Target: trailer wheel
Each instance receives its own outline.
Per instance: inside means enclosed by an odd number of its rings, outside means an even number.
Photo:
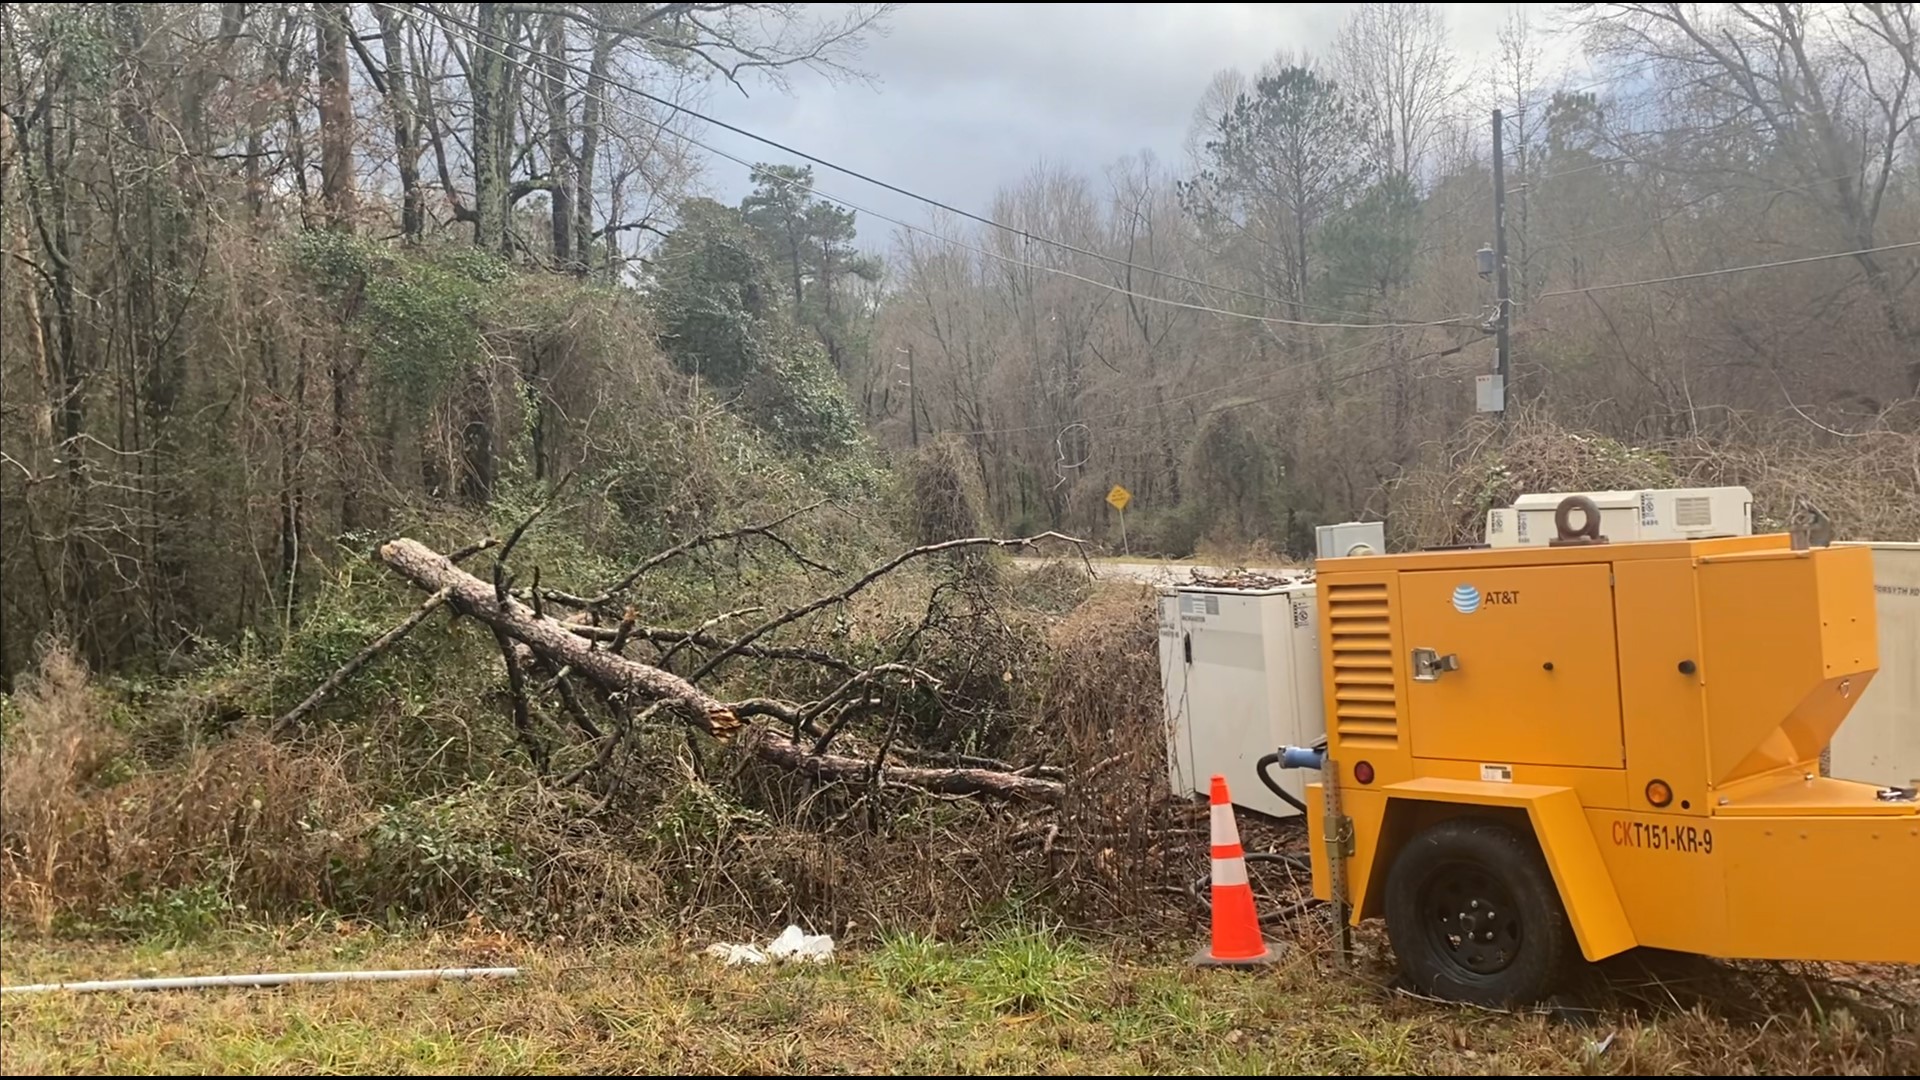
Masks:
[[[1572,950],[1571,928],[1548,869],[1535,841],[1501,823],[1483,818],[1454,818],[1435,825],[1414,837],[1398,854],[1389,873],[1385,901],[1388,933],[1404,975],[1419,991],[1450,999],[1490,1005],[1532,1002],[1547,994]]]

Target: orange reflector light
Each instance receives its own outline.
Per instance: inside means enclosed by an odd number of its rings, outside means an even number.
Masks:
[[[1648,801],[1657,808],[1664,808],[1670,805],[1673,800],[1673,793],[1670,787],[1666,782],[1656,779],[1648,783],[1645,793]]]

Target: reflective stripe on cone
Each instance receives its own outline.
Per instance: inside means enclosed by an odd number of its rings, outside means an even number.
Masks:
[[[1211,781],[1211,946],[1195,958],[1195,963],[1205,965],[1265,964],[1279,955],[1262,937],[1226,779],[1216,774]]]

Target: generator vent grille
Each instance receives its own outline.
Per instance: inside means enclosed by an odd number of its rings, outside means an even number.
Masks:
[[[1395,651],[1392,644],[1389,589],[1385,583],[1326,584],[1332,660],[1333,725],[1343,748],[1390,750],[1398,747],[1398,708]]]
[[[1677,497],[1674,502],[1676,527],[1686,529],[1710,527],[1713,523],[1712,516],[1712,500],[1705,496]]]

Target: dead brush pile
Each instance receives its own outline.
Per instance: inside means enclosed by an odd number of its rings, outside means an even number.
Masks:
[[[1838,539],[1906,540],[1920,538],[1920,433],[1882,428],[1845,439],[1828,436],[1806,424],[1733,422],[1720,434],[1637,445],[1563,425],[1537,412],[1516,412],[1505,425],[1482,417],[1444,444],[1429,447],[1425,462],[1396,481],[1387,518],[1396,545],[1412,548],[1481,541],[1488,509],[1509,505],[1521,493],[1737,485],[1753,491],[1755,530],[1785,530],[1799,499],[1809,500],[1831,519]]]
[[[214,710],[192,688],[135,709],[92,681],[67,648],[55,647],[7,705],[0,912],[14,926],[146,932],[186,905],[195,919],[280,918],[317,911],[364,919],[445,925],[475,917],[518,931],[586,940],[667,925],[690,931],[756,931],[789,921],[852,937],[889,932],[960,933],[1020,904],[1083,928],[1163,920],[1180,905],[1177,884],[1205,863],[1190,821],[1167,805],[1152,600],[1143,590],[1111,589],[1076,607],[1089,590],[1077,560],[1029,587],[1023,574],[962,564],[892,578],[792,644],[937,671],[939,692],[876,682],[832,748],[863,763],[856,773],[814,774],[756,753],[749,736],[727,744],[638,720],[620,743],[561,742],[568,715],[528,677],[532,731],[516,728],[492,640],[467,618],[418,634],[339,700],[290,731],[268,735],[269,721],[401,609],[391,589],[341,595],[359,608],[315,612],[311,637],[265,672],[238,666],[199,681],[222,699]],[[921,791],[893,776],[918,769],[936,778],[968,768],[1077,793],[1061,805]],[[771,666],[787,688],[821,694],[845,678],[790,659]],[[730,694],[765,677],[749,669],[714,686]],[[544,761],[524,751],[529,734],[552,748]]]
[[[1182,918],[1185,884],[1206,849],[1193,805],[1170,799],[1167,788],[1167,734],[1163,709],[1154,592],[1148,587],[1116,584],[1101,588],[1063,620],[1051,634],[1050,672],[1042,692],[1038,724],[1030,734],[1036,753],[1047,750],[1067,771],[1066,797],[1042,844],[1062,907],[1076,919],[1090,925],[1119,925]]]

